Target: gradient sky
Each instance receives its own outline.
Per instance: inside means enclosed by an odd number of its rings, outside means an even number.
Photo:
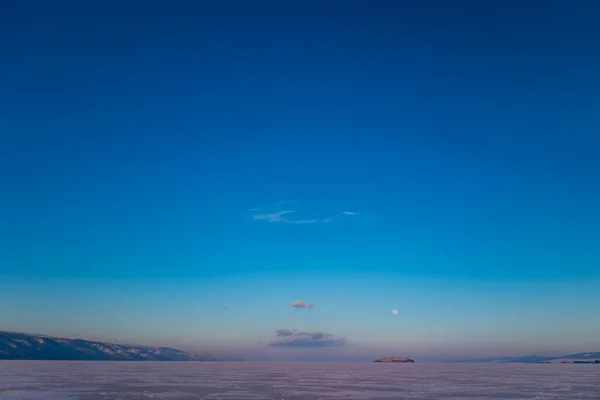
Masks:
[[[595,1],[161,1],[31,1],[4,1],[0,6],[0,149],[0,329],[169,346],[256,359],[366,359],[392,355],[437,359],[491,355],[600,351],[600,54],[600,4]],[[316,307],[302,310],[289,305],[299,299]],[[298,331],[277,337],[276,329]]]

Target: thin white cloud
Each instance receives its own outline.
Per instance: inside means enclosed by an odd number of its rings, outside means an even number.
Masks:
[[[291,219],[286,216],[290,214],[295,212],[292,210],[287,210],[275,212],[267,212],[269,213],[260,212],[260,209],[253,209],[249,210],[254,213],[252,218],[255,220],[261,220],[271,222],[276,222],[290,224],[311,224],[328,223],[332,221],[331,217],[320,219]]]
[[[264,213],[262,214],[258,213],[253,215],[253,219],[256,220],[265,220],[269,222],[283,222],[286,220],[282,217],[286,214],[292,213],[294,211],[288,210],[284,211],[283,211],[272,213]]]
[[[321,224],[331,223],[336,217],[314,218],[298,219],[290,218],[292,213],[296,210],[290,209],[281,210],[280,205],[296,203],[299,201],[289,200],[276,203],[271,207],[265,211],[258,208],[253,208],[248,211],[253,213],[252,219],[257,220],[296,225]],[[350,216],[357,216],[362,213],[351,211],[344,211],[337,215]]]

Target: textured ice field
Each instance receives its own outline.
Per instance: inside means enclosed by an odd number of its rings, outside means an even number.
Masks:
[[[203,399],[274,399],[278,400],[325,399],[600,399],[600,365],[533,364],[387,364],[365,363],[227,363],[201,362],[192,363],[146,362],[55,362],[33,361],[0,361],[0,400],[83,400],[176,399],[180,400]]]

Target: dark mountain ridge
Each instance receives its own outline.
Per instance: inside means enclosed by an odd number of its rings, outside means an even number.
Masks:
[[[409,358],[397,357],[384,357],[386,358],[381,358],[374,361],[374,362],[379,363],[414,363],[415,361]]]
[[[88,360],[121,361],[214,361],[209,356],[193,354],[181,350],[163,347],[153,347],[137,345],[123,345],[78,339],[58,338],[42,335],[35,335],[23,333],[0,331],[0,360]]]

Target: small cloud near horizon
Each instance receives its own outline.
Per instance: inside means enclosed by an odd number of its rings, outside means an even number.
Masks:
[[[297,330],[279,329],[276,331],[278,337],[281,336],[289,336],[293,335],[296,331]]]
[[[303,348],[313,348],[332,347],[343,346],[347,343],[344,337],[337,337],[329,333],[317,332],[308,332],[284,329],[275,330],[279,339],[276,339],[268,344],[269,346]]]
[[[307,303],[303,300],[297,300],[290,304],[291,307],[299,309],[311,309],[315,307],[315,305],[313,304]]]

